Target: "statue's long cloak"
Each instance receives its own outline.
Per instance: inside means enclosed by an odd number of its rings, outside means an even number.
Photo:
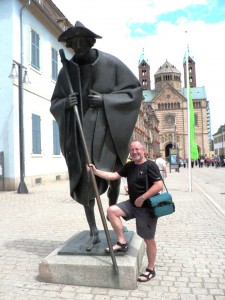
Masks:
[[[75,56],[67,62],[73,90],[81,94],[82,100],[78,105],[78,109],[82,122],[83,130],[91,160],[97,168],[108,171],[114,171],[123,165],[126,161],[128,154],[128,144],[134,128],[138,115],[142,99],[142,89],[139,81],[125,64],[115,57],[109,54],[96,50],[98,54],[97,60],[92,65],[79,66],[80,72],[80,82],[78,81],[77,72],[78,65],[74,63]],[[70,183],[70,189],[71,197],[83,205],[88,205],[90,199],[95,197],[86,167],[85,156],[83,150],[74,112],[72,109],[65,110],[65,101],[70,92],[63,67],[60,71],[51,101],[51,106],[50,110],[57,122],[59,129],[61,150],[66,160],[68,168]],[[90,94],[90,89],[102,95],[105,103],[99,108],[91,108],[88,104],[87,95]],[[100,195],[106,191],[108,184],[104,179],[96,178]]]

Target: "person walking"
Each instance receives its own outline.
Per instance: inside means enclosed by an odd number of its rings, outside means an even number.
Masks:
[[[82,125],[86,144],[91,161],[99,167],[109,171],[115,171],[123,166],[126,161],[128,154],[127,146],[133,131],[139,112],[140,107],[142,100],[142,89],[139,81],[127,66],[117,58],[109,54],[93,48],[96,40],[102,38],[87,28],[78,20],[74,26],[67,29],[59,36],[58,41],[66,44],[66,47],[73,49],[75,54],[70,60],[66,60],[66,63],[74,93],[71,92],[66,71],[64,67],[60,70],[54,91],[52,97],[50,110],[57,122],[59,129],[61,150],[67,163],[70,183],[70,194],[72,198],[84,206],[86,216],[90,229],[90,234],[86,246],[86,251],[91,251],[95,244],[100,242],[94,213],[95,195],[91,182],[91,176],[87,173],[84,149],[82,147],[82,140],[78,129],[76,117],[74,113],[74,106],[76,105]],[[99,178],[97,182],[99,195],[104,194],[108,188],[109,205],[116,204],[119,193],[120,180],[110,183]]]
[[[123,201],[107,208],[107,216],[117,236],[118,242],[113,247],[113,252],[126,252],[129,246],[126,241],[123,231],[123,225],[121,220],[121,216],[125,221],[136,218],[136,227],[137,233],[145,242],[148,261],[148,265],[145,271],[138,278],[138,282],[146,282],[155,277],[156,275],[154,262],[156,257],[156,248],[155,235],[157,222],[157,218],[152,217],[150,209],[148,205],[148,198],[159,193],[163,186],[163,182],[162,182],[159,169],[155,162],[150,160],[146,160],[145,155],[145,150],[144,145],[139,141],[135,140],[129,143],[129,151],[132,161],[127,163],[119,170],[115,172],[109,172],[98,169],[91,163],[87,168],[92,168],[95,175],[106,180],[117,180],[122,177],[126,177],[128,182],[129,200]],[[108,247],[105,252],[109,252]]]
[[[167,176],[166,162],[162,157],[162,153],[160,153],[157,158],[156,161],[155,161],[159,168],[160,172],[161,175],[164,180]]]

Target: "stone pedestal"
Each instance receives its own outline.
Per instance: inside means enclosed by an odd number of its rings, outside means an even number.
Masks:
[[[125,255],[115,254],[116,261],[118,268],[118,273],[116,273],[112,261],[111,255],[104,252],[105,247],[107,247],[107,242],[104,231],[100,232],[101,243],[97,244],[90,252],[85,251],[85,242],[88,238],[89,232],[83,231],[84,232],[79,232],[72,237],[63,245],[54,251],[39,263],[39,276],[41,280],[46,282],[72,285],[107,288],[130,289],[136,289],[137,285],[137,279],[141,266],[145,250],[145,245],[142,239],[138,237],[136,233],[132,232],[126,232],[125,235],[128,241],[129,248]],[[109,231],[113,246],[116,242],[116,238],[113,231]]]

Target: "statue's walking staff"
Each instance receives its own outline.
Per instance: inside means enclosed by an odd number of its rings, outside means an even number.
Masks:
[[[93,187],[99,210],[105,233],[110,253],[115,271],[117,274],[118,272],[118,267],[116,262],[115,255],[113,251],[112,244],[110,237],[109,232],[104,214],[102,205],[98,190],[98,189],[94,173],[92,168],[90,168],[91,180]],[[88,165],[92,163],[89,155],[88,150],[85,139],[81,122],[78,110],[77,105],[74,106],[74,111],[76,118],[78,128],[84,153],[85,154],[86,162]],[[66,57],[63,49],[60,49],[59,51],[65,74],[68,84],[69,89],[71,94],[74,93],[69,74]],[[78,76],[80,76],[79,71],[78,69]],[[80,77],[79,79],[79,84],[80,82]]]

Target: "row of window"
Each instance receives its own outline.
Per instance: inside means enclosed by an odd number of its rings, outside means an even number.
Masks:
[[[214,137],[214,143],[221,143],[222,141],[222,145],[223,143],[225,147],[225,134],[222,134],[216,137]]]
[[[224,155],[225,149],[223,148],[217,148],[219,149],[214,149],[215,155]]]
[[[41,119],[39,115],[33,114],[32,115],[32,153],[35,154],[41,154]],[[53,143],[53,155],[60,155],[60,143],[58,126],[55,120],[53,120],[52,123]]]
[[[176,103],[164,103],[158,104],[158,109],[179,109],[180,107],[180,103],[178,102]],[[194,109],[195,108],[201,108],[201,102],[193,102]],[[168,96],[167,98],[169,98]]]
[[[144,79],[143,78],[142,83],[143,86],[148,84],[148,83],[146,79]]]
[[[147,76],[148,74],[147,70],[142,70],[142,76]]]
[[[176,75],[165,75],[161,76],[162,75],[158,76],[155,78],[155,82],[158,83],[156,82],[167,81],[180,81],[180,76]]]
[[[32,67],[38,70],[40,70],[40,38],[38,33],[32,29],[31,32],[31,63]],[[51,53],[52,71],[52,75],[51,75],[53,80],[56,80],[58,75],[58,51],[52,47],[51,49]]]
[[[195,108],[201,108],[201,102],[193,102],[194,109]]]
[[[178,102],[176,103],[167,103],[163,104],[165,103],[158,104],[158,108],[159,110],[168,109],[179,109],[180,107],[180,103]]]

